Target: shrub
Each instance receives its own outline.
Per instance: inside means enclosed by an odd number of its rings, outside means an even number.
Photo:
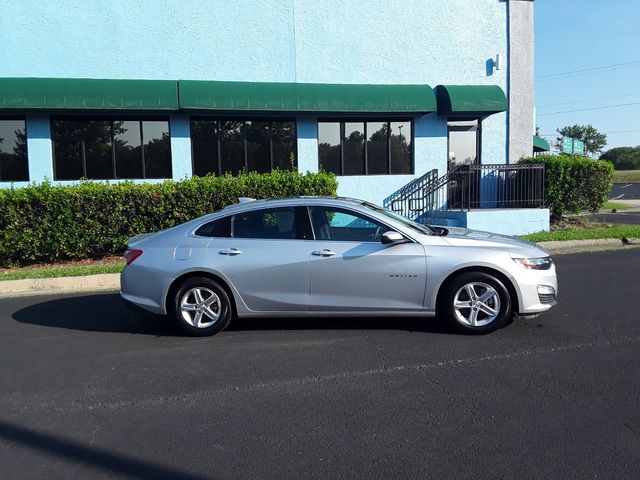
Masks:
[[[613,165],[615,170],[635,170],[640,169],[640,146],[634,147],[619,147],[609,150],[601,155],[600,159],[609,162]]]
[[[578,213],[584,210],[596,213],[607,199],[612,187],[614,168],[609,162],[588,159],[583,157],[543,155],[533,158],[521,159],[520,163],[543,163],[545,167],[545,205],[550,209],[553,216],[559,218],[565,213]]]
[[[289,171],[276,171],[266,174],[249,173],[238,176],[196,177],[178,182],[168,181],[158,184],[136,184],[129,182],[111,184],[86,181],[73,186],[54,186],[47,182],[16,189],[0,189],[0,266],[21,265],[38,262],[52,262],[69,259],[95,258],[110,254],[121,254],[125,248],[128,238],[141,233],[165,229],[222,208],[237,201],[238,197],[271,198],[305,195],[335,195],[338,186],[334,175],[325,173],[309,173],[305,175]]]

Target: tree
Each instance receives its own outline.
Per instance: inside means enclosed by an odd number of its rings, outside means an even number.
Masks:
[[[640,146],[635,147],[619,147],[608,150],[599,159],[611,162],[616,170],[633,170],[640,169]]]
[[[598,154],[602,152],[603,148],[607,143],[607,136],[596,129],[591,125],[577,125],[567,126],[557,130],[559,135],[556,139],[556,147],[561,150],[563,137],[569,137],[583,141],[585,143],[586,153],[594,157]]]

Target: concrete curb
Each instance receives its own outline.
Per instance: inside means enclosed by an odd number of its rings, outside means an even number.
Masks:
[[[614,249],[631,248],[640,246],[640,240],[636,239],[629,239],[629,244],[624,244],[621,239],[598,239],[594,240],[579,240],[557,241],[550,241],[538,242],[537,244],[553,255],[586,252],[590,252]]]
[[[75,293],[105,291],[118,291],[120,288],[120,275],[116,273],[114,274],[101,274],[82,276],[63,277],[53,278],[27,279],[0,281],[0,298],[7,297],[26,296],[52,294]]]
[[[0,281],[0,298],[39,295],[53,295],[57,294],[111,291],[118,291],[120,287],[120,274],[98,274],[96,275],[35,279],[28,279]],[[604,250],[640,247],[640,239],[630,239],[630,244],[625,246],[620,239],[602,239],[595,240],[555,241],[539,242],[538,244],[554,255],[598,251]]]

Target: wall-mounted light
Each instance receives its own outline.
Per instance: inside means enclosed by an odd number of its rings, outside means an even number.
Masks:
[[[497,71],[501,70],[502,66],[502,61],[500,53],[496,54],[494,62],[494,69]]]

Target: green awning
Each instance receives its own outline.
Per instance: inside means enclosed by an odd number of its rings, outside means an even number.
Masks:
[[[535,152],[550,151],[551,147],[548,141],[541,137],[534,134],[533,139],[533,147]]]
[[[436,111],[436,100],[432,89],[427,85],[373,85],[341,84],[235,82],[179,80],[179,103],[181,109],[232,111],[299,112],[350,113],[407,113],[422,114]]]
[[[437,85],[436,90],[438,108],[437,110],[439,115],[448,115],[463,116],[467,115],[478,116],[486,116],[507,110],[507,100],[504,91],[498,86],[474,85]]]
[[[0,109],[70,109],[131,110],[178,110],[177,81],[163,80],[132,80],[126,79],[118,80],[57,78],[0,78]]]

